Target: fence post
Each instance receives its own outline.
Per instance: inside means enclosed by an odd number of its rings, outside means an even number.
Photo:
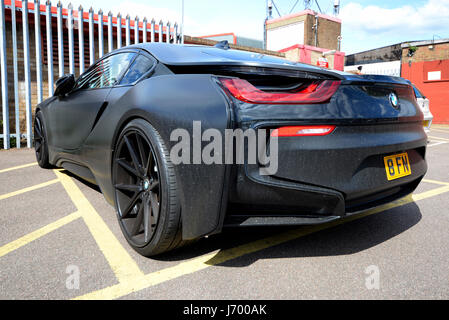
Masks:
[[[100,11],[98,11],[98,57],[100,58],[102,57],[104,52],[103,33],[103,10],[100,9]]]
[[[36,71],[37,93],[37,104],[41,103],[43,99],[42,80],[42,69],[41,42],[40,19],[40,0],[34,0],[34,12],[35,34],[35,38],[36,60]]]
[[[163,22],[164,21],[160,20],[159,25],[159,42],[163,42]]]
[[[145,16],[142,22],[143,24],[143,41],[141,42],[146,43],[147,41],[147,19]]]
[[[135,44],[138,44],[139,42],[139,18],[140,17],[136,16],[134,22],[135,28],[134,33],[135,39],[134,39]]]
[[[130,44],[130,18],[129,14],[127,14],[126,19],[126,26],[125,24],[126,31],[125,29],[126,37],[126,46],[129,46]]]
[[[52,19],[51,6],[51,2],[48,0],[46,3],[46,24],[47,46],[47,56],[48,78],[48,91],[49,97],[53,96],[53,85],[54,81],[53,68],[53,55],[52,32]]]
[[[182,18],[180,29],[180,43],[183,44],[184,44],[184,15]],[[183,7],[184,5],[184,0],[182,3]]]
[[[108,13],[108,52],[114,51],[113,50],[113,35],[112,18],[112,13],[110,10]]]
[[[83,24],[84,22],[83,11],[83,7],[80,5],[78,9],[78,27],[79,47],[79,71],[80,75],[85,72],[84,71],[84,28]]]
[[[4,149],[9,149],[10,147],[9,117],[8,92],[7,67],[6,43],[5,8],[4,1],[1,1],[0,24],[0,61],[1,71],[2,93],[2,105],[3,127],[3,143]]]
[[[64,58],[63,37],[63,26],[62,7],[62,3],[59,1],[57,5],[57,30],[58,30],[57,34],[58,38],[58,53],[59,73],[59,77],[63,76],[64,72]]]
[[[31,98],[30,68],[29,36],[29,32],[28,13],[28,0],[22,0],[22,13],[23,31],[23,35],[24,67],[24,71],[25,93],[26,121],[27,137],[27,147],[31,149],[32,143],[32,131],[31,127],[32,121]]]
[[[68,28],[68,34],[69,54],[69,73],[71,74],[75,74],[74,59],[74,44],[73,23],[73,7],[71,3],[68,6],[68,16],[67,20]]]
[[[166,43],[170,43],[170,29],[171,25],[169,21],[168,20],[166,27]]]
[[[19,103],[18,80],[18,73],[17,50],[17,39],[16,16],[16,10],[15,1],[11,1],[11,18],[12,28],[13,62],[14,84],[14,91],[15,113],[15,117],[16,147],[20,149],[20,114]]]
[[[95,58],[94,39],[94,29],[93,14],[93,9],[94,8],[90,7],[89,12],[89,49],[90,61],[90,65],[94,64]]]
[[[118,13],[117,18],[117,47],[118,49],[122,47],[122,32],[121,34],[122,26],[122,20],[121,15],[122,14]]]
[[[155,42],[155,20],[156,19],[152,18],[151,23],[151,39],[150,37],[151,42]]]
[[[174,27],[174,43],[177,44],[178,44],[178,26],[177,22],[175,22]]]
[[[98,13],[98,34],[99,42],[98,40],[99,48],[99,58],[101,58],[102,57],[104,53],[103,34],[103,12],[101,8]]]

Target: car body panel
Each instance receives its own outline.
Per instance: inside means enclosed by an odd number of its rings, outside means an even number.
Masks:
[[[47,116],[52,129],[52,134],[50,137],[50,144],[57,148],[67,150],[72,150],[80,148],[85,140],[88,136],[93,128],[96,117],[106,100],[111,88],[99,88],[101,89],[81,90],[77,90],[61,97],[55,97],[55,99],[49,108]],[[65,120],[70,118],[70,122]]]
[[[412,192],[426,172],[425,153],[425,135],[421,125],[423,117],[407,81],[401,78],[382,76],[361,76],[332,71],[251,53],[243,53],[215,48],[196,46],[185,46],[153,43],[130,46],[121,50],[140,50],[152,55],[157,63],[151,74],[134,84],[125,86],[117,85],[109,89],[89,90],[96,97],[84,105],[82,100],[76,101],[74,109],[64,115],[64,108],[70,108],[69,101],[71,95],[49,98],[37,107],[43,113],[49,137],[50,163],[64,167],[89,181],[97,184],[110,204],[114,205],[114,189],[112,185],[112,161],[116,139],[126,124],[134,118],[143,118],[156,129],[169,150],[178,142],[169,138],[174,129],[183,129],[193,136],[192,121],[201,121],[201,131],[214,127],[224,135],[224,129],[277,127],[291,125],[332,123],[338,127],[330,136],[282,139],[279,144],[280,158],[283,164],[275,176],[258,176],[258,165],[182,164],[174,165],[182,213],[182,230],[184,239],[191,239],[218,232],[229,222],[227,218],[247,212],[257,219],[265,207],[271,216],[284,212],[295,221],[331,221],[363,207],[371,207]],[[296,73],[306,77],[319,77],[341,81],[340,87],[331,99],[325,103],[306,105],[279,105],[243,103],[230,96],[217,81],[216,74],[208,71],[210,66],[229,68],[238,66],[244,72],[258,70]],[[386,179],[382,156],[407,151],[413,166],[412,175],[390,182]],[[387,97],[393,92],[400,98],[398,107],[394,108]],[[174,70],[173,65],[181,66],[177,74]],[[202,71],[195,75],[195,67]],[[63,108],[56,106],[61,100]]]

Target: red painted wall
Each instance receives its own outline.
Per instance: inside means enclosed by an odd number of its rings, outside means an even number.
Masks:
[[[430,109],[434,117],[433,123],[442,123],[449,124],[449,60],[434,60],[436,61],[413,62],[411,66],[407,63],[402,64],[401,76],[409,80],[416,85],[419,90],[430,100]],[[441,71],[441,80],[431,81],[426,80],[429,71]]]

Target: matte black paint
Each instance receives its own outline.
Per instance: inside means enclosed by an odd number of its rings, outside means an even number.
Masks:
[[[234,217],[250,213],[255,215],[272,214],[285,215],[296,218],[281,221],[308,221],[315,216],[322,222],[342,216],[363,206],[373,206],[396,198],[412,191],[426,173],[425,153],[426,137],[421,125],[422,115],[413,97],[412,89],[404,79],[384,76],[361,76],[331,71],[256,54],[207,47],[174,45],[153,43],[130,46],[123,50],[134,50],[155,57],[155,66],[146,78],[133,85],[71,92],[67,96],[49,98],[37,107],[43,114],[48,130],[50,163],[61,166],[97,184],[110,204],[115,205],[111,180],[111,166],[115,142],[122,128],[133,118],[143,118],[152,124],[170,148],[177,142],[170,141],[170,133],[177,128],[183,128],[192,134],[192,121],[201,121],[202,129],[215,128],[223,132],[226,128],[275,127],[286,125],[333,123],[338,128],[330,136],[280,139],[279,147],[282,164],[275,176],[258,176],[258,165],[177,165],[175,169],[181,199],[183,238],[189,239],[217,232]],[[217,83],[213,75],[203,71],[209,66],[235,66],[265,68],[269,70],[285,70],[342,80],[341,86],[328,103],[309,105],[256,105],[243,103],[228,96]],[[408,151],[413,167],[413,175],[390,182],[386,181],[382,160],[383,155]],[[399,96],[399,109],[392,108],[387,98],[392,91]],[[201,66],[202,74],[193,74],[195,66]],[[252,219],[260,223],[277,219]],[[176,74],[172,70],[183,70]]]

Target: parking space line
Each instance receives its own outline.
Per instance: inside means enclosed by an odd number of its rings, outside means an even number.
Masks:
[[[421,180],[424,182],[436,184],[443,185],[449,185],[449,182],[437,181],[438,180],[426,179]]]
[[[15,196],[21,194],[31,191],[48,186],[59,182],[59,180],[58,179],[54,179],[46,182],[35,185],[18,190],[8,193],[1,195],[0,196],[0,200],[1,200]]]
[[[418,201],[444,193],[449,192],[449,186],[444,186],[435,189],[411,196],[406,197],[395,201],[340,220],[337,220],[326,224],[300,228],[262,239],[258,240],[232,248],[207,254],[165,269],[132,279],[130,281],[121,283],[80,296],[74,299],[116,299],[124,296],[150,287],[182,276],[196,272],[221,263],[280,244],[309,235],[313,233],[327,229],[374,214],[405,205],[414,201]]]
[[[439,129],[435,128],[431,128],[431,131],[435,130],[436,131],[443,132],[449,134],[449,130]]]
[[[427,191],[417,194],[412,195],[413,201],[417,201],[432,197],[437,196],[444,193],[449,192],[449,185],[448,185],[441,187],[437,188]]]
[[[55,173],[74,204],[82,216],[88,228],[117,278],[120,283],[132,280],[137,277],[142,277],[143,273],[124,247],[120,243],[106,224],[78,187],[68,175],[64,174],[58,170],[54,170]]]
[[[427,145],[427,147],[432,147],[444,144],[446,144],[449,142],[445,141],[440,141],[438,142],[432,143]]]
[[[449,143],[449,139],[439,137],[435,136],[427,136],[430,138],[439,140],[448,141]]]
[[[1,257],[35,240],[73,221],[81,217],[80,213],[77,211],[70,214],[60,219],[45,226],[30,233],[4,245],[0,247],[0,257]]]
[[[37,165],[37,162],[33,162],[35,163],[31,163],[17,166],[4,169],[2,169],[1,168],[0,173],[2,173],[15,170],[24,168],[32,166]]]

